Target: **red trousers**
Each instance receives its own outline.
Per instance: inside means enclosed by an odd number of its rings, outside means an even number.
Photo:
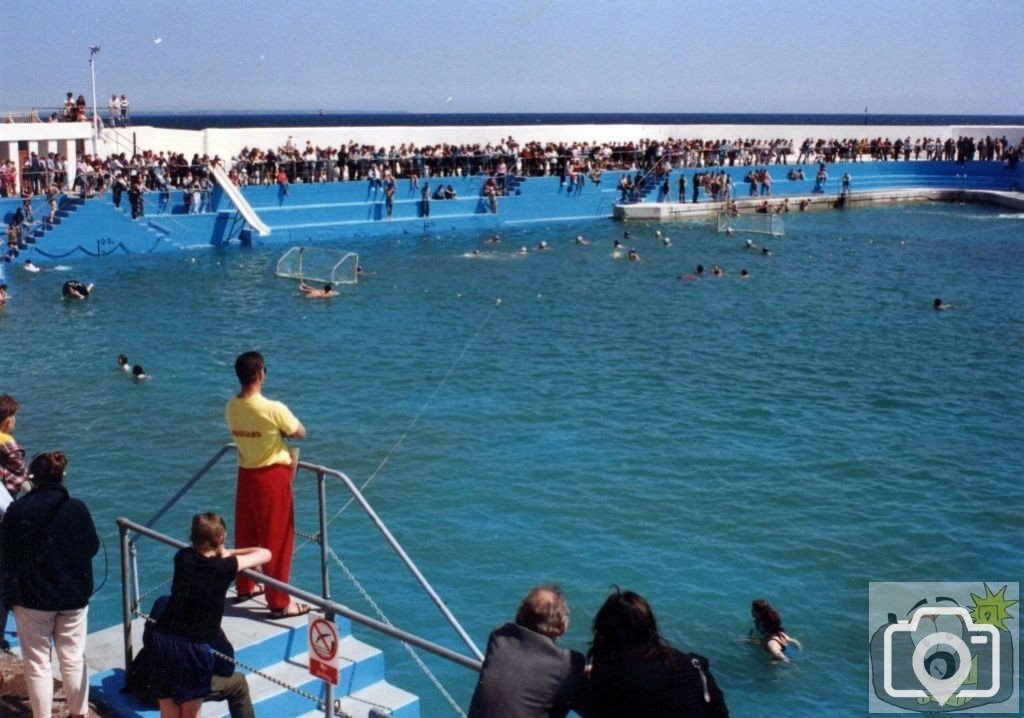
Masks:
[[[288,583],[294,544],[294,525],[292,483],[294,471],[291,465],[274,465],[250,470],[239,467],[236,494],[235,521],[235,546],[239,548],[257,546],[270,550],[273,558],[262,567],[263,574]],[[268,587],[266,589],[266,599],[270,610],[284,610],[292,600],[289,595]],[[235,581],[238,594],[252,593],[256,582],[240,574]]]

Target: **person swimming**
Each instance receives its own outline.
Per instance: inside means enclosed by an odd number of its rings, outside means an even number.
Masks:
[[[759,246],[748,238],[745,242],[745,249],[751,250],[752,249],[754,250],[759,249]]]
[[[952,308],[952,305],[944,303],[940,297],[935,298],[933,303],[933,307],[935,311],[942,311],[947,310]]]
[[[704,273],[704,268],[702,264],[698,264],[695,269],[695,275],[698,277],[703,277]]]
[[[132,367],[129,365],[127,356],[124,354],[119,354],[117,357],[117,365],[119,370],[126,373],[130,373],[132,371]]]
[[[40,268],[36,265],[29,259],[25,259],[23,267],[24,270],[32,273],[36,273],[40,272]]]
[[[542,240],[538,245],[537,248],[538,251],[546,251],[550,248],[549,247],[547,242]]]
[[[628,261],[632,262],[636,262],[641,261],[640,256],[635,248],[631,248],[628,252],[627,257]]]
[[[62,287],[62,296],[66,299],[72,298],[80,300],[86,299],[90,294],[94,286],[92,283],[86,285],[79,281],[75,280],[69,280],[64,283]]]
[[[316,289],[307,285],[304,280],[300,280],[299,290],[306,295],[306,297],[311,299],[316,298],[326,298],[338,296],[337,292],[333,290],[333,285],[330,283],[325,283],[323,289]]]
[[[772,256],[771,250],[770,250],[767,246],[762,248],[762,255],[765,256]]]
[[[496,244],[501,242],[501,240],[500,235],[495,234],[489,238],[488,237],[487,243],[492,244]]]
[[[520,256],[526,256],[528,252],[527,248],[523,245],[518,252],[519,257]]]
[[[740,273],[739,278],[743,280],[749,279],[749,274],[747,270],[742,268]]]
[[[4,283],[0,283],[0,308],[3,308],[6,304],[10,297],[7,292],[8,285]]]
[[[713,267],[713,276],[720,277],[724,276],[724,272],[720,265],[716,264]]]
[[[662,246],[665,247],[671,247],[672,245],[671,239],[667,236],[666,236],[662,238]]]
[[[134,365],[131,370],[132,375],[136,383],[141,383],[141,382],[149,379],[149,377],[145,372],[141,365]]]
[[[789,663],[789,659],[785,654],[786,648],[790,645],[794,645],[798,650],[802,650],[802,646],[798,640],[789,636],[784,630],[781,624],[781,619],[777,611],[766,601],[762,599],[757,599],[752,602],[751,611],[754,622],[754,626],[749,633],[753,639],[755,631],[760,635],[762,648],[776,660]]]
[[[581,245],[581,246],[590,244],[584,239],[585,238],[581,235],[577,236],[575,241],[577,245]]]

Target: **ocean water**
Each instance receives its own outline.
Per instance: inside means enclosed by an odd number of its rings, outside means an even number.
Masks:
[[[949,114],[944,115],[765,113],[468,113],[346,112],[323,111],[231,112],[212,112],[135,112],[132,118],[133,124],[193,130],[208,128],[378,126],[480,126],[485,125],[516,126],[546,124],[708,124],[798,125],[1024,125],[1024,115],[971,115]]]
[[[68,486],[89,504],[105,541],[111,576],[92,602],[92,627],[115,624],[120,612],[115,517],[144,520],[228,440],[222,406],[236,388],[231,362],[239,351],[257,348],[268,358],[267,396],[285,400],[308,427],[302,458],[343,470],[354,479],[482,649],[490,629],[511,617],[528,586],[560,581],[574,612],[565,645],[585,650],[591,618],[614,583],[647,596],[669,641],[708,656],[734,716],[864,715],[867,710],[867,598],[869,581],[1018,580],[1023,573],[1020,473],[1024,460],[1024,224],[1023,217],[977,206],[923,205],[787,215],[785,237],[716,234],[709,224],[555,224],[504,233],[498,246],[473,233],[329,243],[359,254],[367,275],[331,301],[308,301],[272,271],[284,248],[216,249],[100,262],[85,260],[32,275],[8,267],[11,303],[0,315],[1,388],[21,401],[17,435],[30,453],[62,447],[70,457]],[[330,488],[331,546],[394,623],[455,648],[460,644],[359,511]],[[772,666],[760,649],[745,642],[752,598],[770,599],[806,650],[793,666]],[[185,540],[191,512],[233,510],[234,474],[229,457],[155,527]],[[388,654],[390,680],[421,695],[424,717],[453,713],[403,650],[371,636]],[[169,576],[166,550],[142,543],[143,590],[158,595]],[[466,707],[475,681],[472,673],[426,658],[455,699]],[[316,530],[316,495],[308,478],[297,484],[297,522],[304,531]],[[316,551],[304,545],[295,558],[293,580],[314,591],[319,585]],[[357,610],[373,613],[360,591],[332,564],[332,595]],[[59,285],[72,277],[97,283],[89,301],[62,303]],[[120,351],[153,377],[139,386],[113,368]],[[615,259],[611,247],[626,229],[643,261]],[[679,280],[698,264],[722,264],[726,277]],[[742,248],[747,237],[771,247],[771,257]],[[942,313],[931,309],[937,295],[954,307]]]

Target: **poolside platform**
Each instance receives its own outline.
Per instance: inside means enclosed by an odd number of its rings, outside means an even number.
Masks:
[[[265,716],[323,716],[323,711],[312,699],[324,700],[324,683],[310,674],[307,635],[309,617],[322,615],[317,613],[285,619],[272,619],[261,596],[241,604],[232,604],[230,593],[221,626],[234,647],[239,671],[246,674],[256,715]],[[349,619],[335,617],[339,637],[338,650],[341,660],[338,685],[334,691],[334,699],[342,714],[356,718],[420,718],[419,697],[387,682],[385,675],[385,659],[381,650],[353,637]],[[89,635],[86,661],[89,672],[91,702],[103,708],[106,714],[127,718],[159,718],[158,707],[141,705],[132,694],[123,692],[125,677],[124,633],[121,624],[117,624]],[[201,715],[205,718],[221,718],[229,716],[227,701],[203,703]],[[145,618],[136,618],[132,623],[133,656],[140,651]],[[55,661],[53,674],[59,679],[59,670]]]

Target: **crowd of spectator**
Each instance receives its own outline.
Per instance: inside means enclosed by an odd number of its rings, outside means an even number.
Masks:
[[[619,143],[561,142],[518,142],[510,136],[496,143],[377,146],[352,142],[338,146],[314,146],[309,140],[301,148],[291,138],[281,147],[264,149],[245,147],[226,161],[217,156],[146,150],[130,157],[125,153],[110,154],[106,159],[85,155],[78,160],[75,173],[69,173],[66,157],[56,153],[30,153],[20,168],[12,159],[0,162],[0,197],[43,194],[54,184],[61,192],[79,192],[84,198],[113,187],[117,178],[148,191],[188,190],[200,212],[210,188],[209,164],[222,164],[238,186],[368,180],[377,184],[400,177],[415,181],[421,178],[490,175],[496,178],[499,195],[507,189],[506,176],[559,176],[567,183],[599,182],[602,170],[654,170],[662,175],[679,168],[743,167],[813,163],[885,161],[999,161],[1014,168],[1024,150],[1024,139],[1016,146],[1003,137],[943,139],[931,138],[805,140],[795,152],[793,142],[785,140],[647,140]],[[70,99],[69,112],[78,113],[82,105]]]

